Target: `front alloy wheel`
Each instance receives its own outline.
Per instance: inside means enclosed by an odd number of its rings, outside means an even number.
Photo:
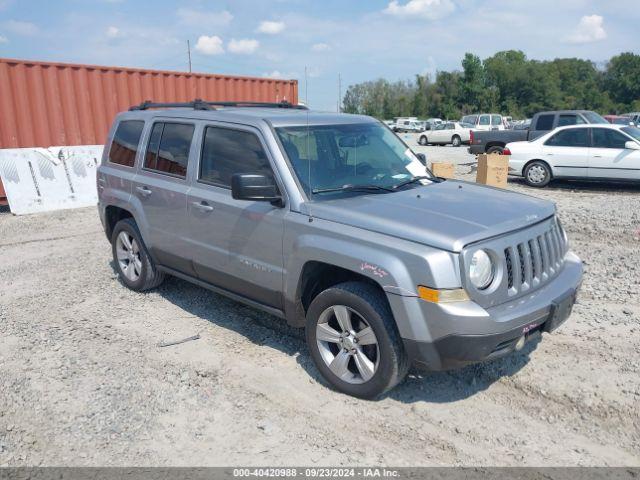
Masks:
[[[324,378],[337,390],[347,394],[362,398],[372,399],[392,388],[404,378],[409,366],[403,343],[399,335],[391,309],[383,291],[374,285],[357,281],[349,281],[328,288],[320,293],[311,301],[306,314],[306,340],[312,358],[317,368]]]
[[[358,384],[363,383],[371,379],[377,370],[379,358],[379,352],[377,339],[371,327],[362,316],[347,306],[341,305],[336,305],[326,309],[321,315],[316,328],[316,340],[321,357],[329,369],[340,379],[351,384]]]

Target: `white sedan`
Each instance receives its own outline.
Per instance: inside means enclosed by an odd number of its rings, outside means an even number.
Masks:
[[[419,136],[418,141],[419,144],[425,146],[431,144],[444,145],[451,144],[455,147],[459,147],[462,143],[469,143],[470,139],[470,131],[472,126],[457,122],[446,122],[435,126],[435,127],[430,130],[424,132]]]
[[[589,125],[585,124],[558,128],[532,141],[513,142],[506,145],[503,154],[510,155],[509,164],[509,174],[523,177],[528,186],[544,187],[554,178],[592,179],[608,179],[640,182],[640,129],[636,127],[616,125]]]

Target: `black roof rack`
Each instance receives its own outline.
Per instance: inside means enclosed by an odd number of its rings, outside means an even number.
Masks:
[[[278,102],[227,101],[223,102],[208,102],[198,98],[190,102],[180,102],[158,103],[148,100],[129,108],[130,111],[145,110],[153,108],[192,108],[195,110],[214,110],[218,107],[253,107],[272,108],[295,109],[307,110],[307,107],[303,105],[295,105],[286,101]]]

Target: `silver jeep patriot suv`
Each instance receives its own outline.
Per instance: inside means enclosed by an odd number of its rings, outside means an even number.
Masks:
[[[100,216],[113,251],[114,264],[123,284],[137,292],[157,287],[169,273],[285,319],[291,325],[305,328],[309,351],[321,375],[339,391],[363,398],[374,398],[399,383],[413,363],[430,370],[448,369],[501,356],[520,349],[529,340],[558,327],[570,314],[582,276],[582,261],[568,250],[567,239],[552,203],[516,193],[460,181],[438,179],[426,169],[424,156],[417,155],[382,123],[365,116],[319,113],[292,104],[216,103],[198,100],[182,104],[144,103],[116,116],[97,176]]]

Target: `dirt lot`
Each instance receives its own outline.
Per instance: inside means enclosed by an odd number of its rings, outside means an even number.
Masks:
[[[0,465],[396,465],[640,465],[640,192],[640,188],[610,185],[558,184],[539,192],[512,181],[509,188],[556,201],[573,248],[585,261],[584,286],[572,318],[552,336],[545,335],[542,342],[508,358],[456,372],[421,375],[415,372],[388,396],[376,402],[360,401],[334,392],[322,385],[299,333],[271,317],[174,278],[155,292],[141,295],[127,290],[119,283],[110,264],[110,251],[94,208],[22,217],[0,214]],[[436,158],[464,163],[473,160],[461,148],[417,148]],[[200,333],[201,339],[161,349],[156,344]],[[469,167],[459,166],[458,176],[469,179]]]

